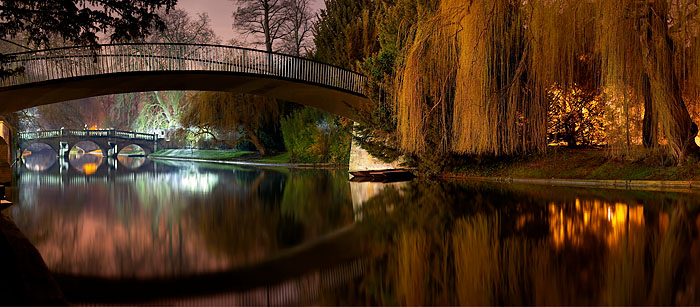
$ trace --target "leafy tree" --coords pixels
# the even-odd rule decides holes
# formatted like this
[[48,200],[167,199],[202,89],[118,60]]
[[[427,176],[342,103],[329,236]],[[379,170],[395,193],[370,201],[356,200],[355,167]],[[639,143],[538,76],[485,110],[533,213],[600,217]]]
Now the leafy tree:
[[[218,142],[223,142],[233,147],[244,141],[251,142],[262,156],[269,153],[260,137],[260,133],[264,126],[276,120],[279,113],[279,106],[275,100],[267,97],[244,94],[238,94],[227,92],[203,92],[193,97],[188,109],[182,114],[181,119],[183,126],[195,129],[197,135],[206,135]],[[240,136],[233,140],[222,138],[222,135],[226,136],[240,130]]]
[[377,42],[377,29],[374,22],[378,11],[376,2],[369,0],[325,0],[326,9],[322,9],[318,19],[314,25],[314,41],[316,49],[313,59],[350,69],[356,69],[359,63],[376,51],[379,46]]
[[575,88],[566,93],[559,90],[552,90],[549,113],[548,126],[549,142],[566,142],[568,147],[576,147],[580,145],[600,145],[605,143],[604,118],[605,105],[602,95],[596,91],[589,91],[579,88]]
[[337,117],[317,109],[306,107],[283,118],[280,122],[285,145],[290,155],[290,162],[313,163],[326,163],[347,164],[349,161],[349,156],[351,141],[350,133],[351,129],[351,123],[343,123],[337,120]]

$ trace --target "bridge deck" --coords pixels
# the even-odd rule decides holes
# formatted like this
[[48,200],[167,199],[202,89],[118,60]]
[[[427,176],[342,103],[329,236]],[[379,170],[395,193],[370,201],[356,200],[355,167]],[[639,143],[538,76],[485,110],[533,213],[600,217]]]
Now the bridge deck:
[[9,69],[21,68],[23,72],[0,81],[0,112],[9,112],[38,105],[99,95],[156,90],[207,90],[230,91],[270,96],[316,107],[351,118],[357,113],[352,110],[363,107],[368,102],[365,91],[366,78],[360,74],[337,67],[297,57],[243,48],[211,45],[176,44],[109,44],[95,49],[88,47],[71,47],[11,54],[10,60],[2,66]]

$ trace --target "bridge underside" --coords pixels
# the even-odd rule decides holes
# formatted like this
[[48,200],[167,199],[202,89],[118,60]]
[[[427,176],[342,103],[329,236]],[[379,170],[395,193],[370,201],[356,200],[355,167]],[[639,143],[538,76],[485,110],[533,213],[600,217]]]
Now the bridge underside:
[[27,84],[0,89],[0,115],[36,106],[78,99],[111,94],[138,92],[173,90],[226,91],[266,96],[318,108],[356,121],[361,121],[353,110],[365,107],[370,102],[366,97],[314,84],[255,75],[223,72],[166,71],[168,72],[137,72],[119,73],[62,79]]

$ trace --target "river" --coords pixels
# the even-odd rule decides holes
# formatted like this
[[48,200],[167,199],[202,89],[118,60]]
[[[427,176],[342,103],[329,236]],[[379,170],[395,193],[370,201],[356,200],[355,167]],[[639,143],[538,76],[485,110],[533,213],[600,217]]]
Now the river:
[[17,226],[38,250],[70,302],[141,303],[146,302],[242,305],[259,304],[385,305],[600,304],[700,304],[700,194],[694,192],[593,189],[474,182],[415,180],[409,183],[350,183],[346,170],[321,170],[242,167],[212,164],[150,160],[142,157],[122,157],[104,160],[100,155],[85,153],[63,162],[37,152],[25,158],[17,176],[16,204],[8,210]]

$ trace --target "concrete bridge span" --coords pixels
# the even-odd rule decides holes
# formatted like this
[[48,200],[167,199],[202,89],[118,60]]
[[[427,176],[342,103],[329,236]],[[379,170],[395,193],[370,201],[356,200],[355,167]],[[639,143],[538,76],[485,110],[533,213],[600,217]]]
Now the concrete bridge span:
[[354,120],[359,120],[356,110],[369,104],[364,88],[366,77],[351,71],[298,57],[243,48],[211,45],[145,43],[141,44],[116,44],[102,45],[97,48],[85,47],[71,47],[10,54],[8,62],[0,64],[7,69],[19,69],[22,73],[0,80],[0,114],[45,104],[109,94],[163,90],[190,90],[223,91],[261,95],[291,101],[321,109]]

